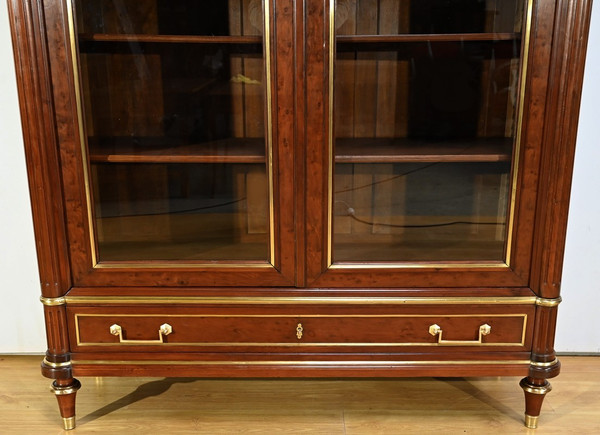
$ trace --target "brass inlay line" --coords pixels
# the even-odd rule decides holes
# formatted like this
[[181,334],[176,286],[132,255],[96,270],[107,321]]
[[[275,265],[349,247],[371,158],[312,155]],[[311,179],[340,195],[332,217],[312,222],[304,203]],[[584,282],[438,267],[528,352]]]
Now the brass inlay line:
[[532,361],[531,364],[532,366],[539,367],[550,367],[554,365],[558,364],[559,360],[557,359],[552,360],[554,361],[546,362],[540,362]]
[[[311,347],[318,346],[349,347],[353,346],[364,347],[399,346],[465,346],[524,346],[526,334],[527,314],[394,314],[374,314],[356,315],[330,314],[318,315],[284,314],[249,315],[243,314],[102,314],[75,314],[75,325],[77,346],[117,346],[122,344],[133,345],[187,346],[209,346],[214,347],[235,346],[296,347]],[[370,343],[358,342],[263,342],[182,342],[166,343],[161,341],[153,340],[128,341],[123,339],[119,329],[120,343],[82,342],[80,335],[80,317],[154,318],[166,319],[171,318],[298,318],[302,319],[321,318],[455,318],[474,318],[478,317],[487,318],[522,318],[522,327],[521,342],[507,343],[486,343],[466,341],[457,341],[453,343],[401,342]],[[299,322],[298,327],[302,327]]]
[[548,307],[555,307],[559,305],[562,301],[562,298],[560,297],[554,299],[550,299],[538,297],[536,300],[536,304],[537,306]]
[[77,48],[77,41],[74,18],[74,8],[71,0],[65,0],[66,5],[71,56],[72,60],[74,87],[81,153],[83,166],[84,184],[90,241],[92,265],[93,269],[108,269],[131,268],[142,269],[175,268],[274,268],[275,252],[274,223],[273,157],[272,132],[272,101],[271,44],[270,40],[271,30],[270,23],[271,17],[269,1],[264,1],[264,43],[265,73],[266,79],[265,94],[267,109],[267,123],[266,144],[268,159],[267,173],[268,177],[269,217],[269,257],[266,263],[253,262],[243,263],[213,263],[209,262],[183,263],[136,263],[135,261],[119,263],[106,262],[101,264],[98,262],[97,247],[95,236],[89,170],[88,166],[89,158],[87,150],[87,139],[84,127],[83,100],[81,94],[81,81],[79,71],[79,58]]
[[65,305],[67,301],[66,302],[66,297],[49,298],[42,296],[39,298],[43,305],[48,306],[56,306]]
[[391,367],[396,366],[419,365],[517,365],[530,365],[530,360],[468,360],[462,361],[450,360],[446,361],[442,360],[393,361],[374,361],[370,360],[366,361],[292,361],[198,361],[170,360],[171,361],[137,360],[74,360],[73,365],[204,365],[254,366],[259,365],[278,365],[307,366],[311,365],[334,366],[387,366]]
[[534,296],[512,297],[196,297],[156,296],[152,297],[140,296],[66,296],[65,298],[68,304],[89,304],[94,303],[109,304],[113,303],[119,304],[213,304],[234,305],[238,304],[249,305],[292,304],[308,305],[319,304],[334,304],[343,305],[352,304],[375,305],[441,305],[470,304],[479,305],[483,304],[496,305],[534,305],[538,299]]
[[198,262],[194,263],[186,262],[160,263],[137,263],[133,261],[128,262],[104,262],[96,264],[95,269],[129,269],[127,268],[143,269],[188,268],[219,268],[223,269],[254,268],[266,268],[270,269],[274,266],[269,262],[237,263],[206,263]]
[[457,262],[455,263],[411,263],[407,262],[385,263],[364,263],[336,263],[331,265],[328,269],[389,269],[391,268],[396,269],[400,268],[407,269],[427,269],[425,268],[438,269],[465,268],[472,268],[477,269],[484,268],[488,269],[491,268],[506,269],[510,267],[505,263],[494,262],[482,263]]
[[335,165],[334,160],[334,71],[335,51],[336,47],[335,40],[335,0],[329,0],[329,39],[328,86],[328,148],[328,163],[327,206],[327,234],[326,265],[329,269],[333,263],[332,245],[333,231],[333,182]]
[[266,89],[267,117],[266,121],[267,125],[267,131],[266,136],[268,165],[267,169],[268,175],[269,219],[269,234],[270,238],[269,245],[269,262],[275,267],[275,256],[274,210],[273,152],[272,117],[272,92],[271,88],[272,84],[271,65],[271,25],[270,0],[263,1],[264,7],[264,47],[266,83]]
[[43,363],[43,364],[51,367],[56,369],[59,368],[63,368],[72,366],[71,361],[70,361],[58,363],[51,362],[46,359],[48,358],[44,358]]

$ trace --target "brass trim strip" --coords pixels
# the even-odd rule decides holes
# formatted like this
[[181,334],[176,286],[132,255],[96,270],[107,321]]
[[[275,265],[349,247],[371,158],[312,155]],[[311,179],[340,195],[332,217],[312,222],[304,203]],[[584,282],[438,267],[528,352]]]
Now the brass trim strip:
[[538,362],[532,361],[531,364],[532,366],[537,367],[550,367],[559,363],[559,360],[557,359],[552,360],[554,361],[548,362]]
[[446,361],[432,360],[408,361],[358,361],[354,360],[350,361],[256,361],[196,361],[172,360],[168,361],[132,360],[73,360],[74,365],[198,365],[202,366],[211,365],[248,366],[266,365],[279,366],[283,365],[302,366],[316,365],[329,366],[386,366],[391,367],[396,366],[419,365],[486,365],[530,365],[530,360],[474,360],[462,361],[450,360]]
[[[262,315],[226,314],[93,314],[79,314],[75,315],[75,331],[77,345],[81,347],[107,347],[125,345],[133,346],[142,345],[149,345],[173,347],[180,346],[207,347],[223,347],[228,346],[245,347],[382,347],[386,346],[407,347],[411,346],[428,347],[451,347],[455,346],[484,347],[490,347],[525,346],[528,314],[383,314],[345,315],[341,314],[323,315],[282,314]],[[439,342],[430,343],[426,342],[388,342],[384,343],[346,342],[224,342],[179,342],[167,343],[155,340],[149,341],[142,340],[138,341],[124,341],[120,335],[121,342],[83,342],[80,337],[80,320],[83,317],[95,318],[102,317],[135,318],[161,318],[161,322],[171,318],[299,318],[304,320],[314,318],[435,318],[447,317],[454,318],[522,318],[522,328],[521,341],[512,343],[508,342],[475,342],[471,341]]]
[[84,127],[83,100],[81,94],[81,84],[74,16],[74,8],[72,0],[65,0],[67,15],[69,37],[73,71],[73,77],[79,136],[83,168],[84,184],[90,241],[92,264],[93,269],[110,269],[133,268],[137,269],[190,268],[205,269],[224,268],[274,268],[275,255],[274,219],[273,159],[272,99],[271,52],[271,17],[269,1],[264,1],[264,50],[266,83],[265,88],[265,96],[267,107],[267,132],[265,137],[268,157],[267,169],[269,190],[269,222],[270,226],[269,259],[263,263],[256,262],[242,263],[214,263],[210,262],[182,263],[141,263],[133,261],[124,263],[99,263],[97,252],[91,195],[91,191],[86,133]]
[[531,385],[527,380],[527,378],[523,378],[519,384],[524,391],[530,393],[535,394],[544,395],[552,390],[552,387],[550,383],[546,381],[546,384],[541,386]]
[[60,368],[71,367],[72,364],[71,361],[64,362],[58,363],[51,362],[46,359],[48,358],[44,358],[43,363],[43,364],[53,368],[56,369]]
[[271,46],[271,23],[270,0],[264,0],[264,53],[265,59],[266,91],[267,115],[266,119],[267,129],[266,137],[267,147],[267,162],[269,209],[269,235],[270,239],[269,246],[269,262],[274,266],[275,259],[274,204],[273,155],[273,139],[272,116],[272,99]]
[[338,263],[330,265],[329,269],[400,269],[428,269],[426,268],[437,269],[466,268],[472,268],[476,269],[483,268],[491,268],[506,269],[510,267],[505,263],[497,263],[493,262],[485,263],[470,263],[466,261],[465,262],[445,263],[410,263],[406,262],[388,263]]
[[63,395],[67,395],[75,393],[81,388],[81,386],[80,382],[76,379],[73,380],[73,384],[68,386],[62,387],[59,386],[54,382],[51,384],[50,389],[51,392],[58,396]]
[[41,296],[40,299],[40,303],[41,301],[43,305],[48,306],[56,306],[65,305],[67,302],[66,297],[50,298],[46,298],[48,297]]
[[335,40],[335,0],[329,0],[329,36],[328,41],[329,45],[328,56],[329,54],[328,65],[328,137],[328,155],[327,206],[327,232],[326,267],[329,269],[333,263],[332,243],[333,237],[333,181],[335,168],[334,149],[334,73],[335,51],[336,47]]
[[562,301],[562,298],[560,297],[553,299],[543,298],[540,297],[536,298],[536,304],[537,306],[546,307],[555,307],[559,305]]
[[244,263],[203,263],[199,262],[193,263],[179,262],[175,263],[137,263],[133,261],[128,262],[121,262],[117,263],[108,262],[98,263],[93,267],[97,269],[162,269],[175,268],[179,269],[186,268],[192,268],[213,269],[217,268],[224,269],[253,268],[273,268],[272,264],[268,262]]
[[81,305],[96,303],[103,304],[174,304],[178,305],[197,304],[249,305],[294,304],[306,305],[325,304],[347,305],[352,304],[375,305],[443,305],[470,304],[479,305],[483,304],[496,305],[534,305],[538,299],[534,296],[512,297],[382,297],[378,298],[372,297],[235,297],[193,297],[157,296],[153,297],[139,296],[65,296],[66,303]]

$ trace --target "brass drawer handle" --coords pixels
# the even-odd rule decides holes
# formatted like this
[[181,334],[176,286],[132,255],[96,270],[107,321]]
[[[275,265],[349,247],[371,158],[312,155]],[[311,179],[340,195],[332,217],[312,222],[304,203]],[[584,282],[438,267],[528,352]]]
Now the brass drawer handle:
[[479,336],[478,340],[442,340],[442,334],[443,332],[440,326],[436,324],[434,324],[429,327],[429,332],[432,336],[438,335],[438,344],[459,345],[475,345],[482,344],[482,337],[491,334],[491,326],[487,324],[484,324],[479,327]]
[[146,345],[156,344],[160,344],[164,343],[164,336],[170,335],[173,331],[172,326],[167,323],[164,324],[159,327],[159,336],[158,340],[127,340],[123,338],[122,328],[119,324],[114,324],[110,326],[110,332],[111,334],[119,337],[119,343],[127,344]]

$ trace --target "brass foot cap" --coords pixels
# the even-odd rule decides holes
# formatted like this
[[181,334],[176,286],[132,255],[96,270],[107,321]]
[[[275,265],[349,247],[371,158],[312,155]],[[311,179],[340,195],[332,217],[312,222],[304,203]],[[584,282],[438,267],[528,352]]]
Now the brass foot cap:
[[63,418],[64,429],[67,430],[71,430],[75,428],[76,426],[76,418],[74,415],[73,417],[65,418]]
[[530,429],[536,429],[538,425],[538,422],[539,416],[532,416],[525,414],[525,420],[524,422],[526,427]]

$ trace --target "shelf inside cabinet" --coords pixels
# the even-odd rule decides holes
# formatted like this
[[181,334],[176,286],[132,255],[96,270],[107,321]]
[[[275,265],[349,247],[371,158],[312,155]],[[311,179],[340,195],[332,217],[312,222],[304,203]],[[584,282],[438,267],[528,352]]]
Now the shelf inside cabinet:
[[260,44],[262,41],[262,36],[210,36],[188,35],[161,35],[139,34],[79,34],[79,40],[86,42],[112,42],[135,43],[193,43],[216,44]]
[[335,163],[400,163],[423,162],[507,162],[511,160],[512,138],[481,138],[460,140],[442,141],[401,138],[337,138],[335,145]]
[[193,144],[177,144],[174,139],[164,138],[96,138],[90,137],[88,140],[90,161],[94,163],[226,163],[265,163],[265,141],[261,138],[232,138]]
[[503,41],[520,40],[522,34],[518,33],[458,33],[454,34],[412,34],[360,35],[337,35],[335,40],[339,43],[391,43],[414,42],[451,42],[474,41]]

